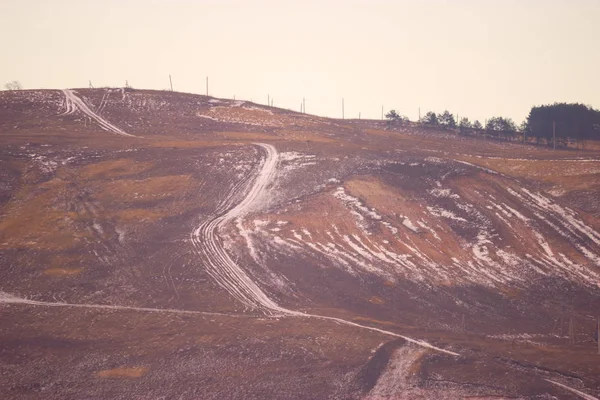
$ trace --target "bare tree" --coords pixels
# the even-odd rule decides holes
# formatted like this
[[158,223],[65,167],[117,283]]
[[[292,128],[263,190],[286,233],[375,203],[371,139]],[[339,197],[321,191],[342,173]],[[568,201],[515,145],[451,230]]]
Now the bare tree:
[[21,90],[22,88],[22,84],[21,86],[20,82],[15,80],[7,83],[4,85],[5,89],[10,91],[17,90]]

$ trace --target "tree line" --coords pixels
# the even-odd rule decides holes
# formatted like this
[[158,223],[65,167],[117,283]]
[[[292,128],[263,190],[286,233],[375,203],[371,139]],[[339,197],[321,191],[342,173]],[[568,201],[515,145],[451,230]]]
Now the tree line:
[[[555,104],[536,106],[532,107],[527,117],[518,127],[511,118],[496,116],[487,119],[483,124],[477,120],[471,121],[466,117],[462,117],[457,121],[454,115],[447,110],[441,113],[427,112],[418,122],[421,126],[442,128],[457,131],[461,134],[468,135],[483,135],[502,138],[510,140],[534,141],[538,143],[555,144],[559,146],[565,146],[572,142],[580,143],[590,139],[600,140],[600,111],[586,105],[578,103],[553,103]],[[400,124],[409,122],[408,118],[400,115],[393,109],[385,115],[390,124]]]

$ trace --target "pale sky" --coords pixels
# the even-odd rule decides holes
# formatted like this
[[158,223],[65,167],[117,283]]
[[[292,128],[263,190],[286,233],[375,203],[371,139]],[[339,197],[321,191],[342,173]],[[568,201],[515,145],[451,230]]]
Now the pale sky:
[[90,79],[95,86],[123,86],[126,79],[134,88],[167,89],[169,73],[173,76],[174,90],[205,94],[205,76],[209,76],[209,95],[265,102],[270,94],[276,106],[298,110],[304,96],[308,113],[341,118],[341,98],[345,98],[346,117],[380,118],[382,104],[386,111],[393,108],[412,119],[429,110],[440,112],[447,109],[456,114],[482,120],[497,115],[513,118],[517,124],[526,116],[531,106],[559,101],[580,102],[600,108],[600,0],[508,0],[304,1],[80,0],[0,0],[0,46],[2,53],[0,84],[18,79],[26,89],[87,87]]

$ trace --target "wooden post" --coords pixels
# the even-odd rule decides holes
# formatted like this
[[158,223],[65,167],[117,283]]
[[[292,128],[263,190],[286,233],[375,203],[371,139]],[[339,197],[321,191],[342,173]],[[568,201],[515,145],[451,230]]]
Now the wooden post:
[[268,93],[268,98],[267,105],[270,106],[270,97]]
[[173,91],[173,88],[171,75],[169,75],[170,85],[171,91]]
[[555,121],[553,121],[553,145],[555,151],[556,149],[556,142]]
[[305,98],[303,98],[303,104],[302,102],[303,107],[303,111],[304,115],[306,113],[305,106]]
[[361,118],[361,113],[359,111],[359,121]]

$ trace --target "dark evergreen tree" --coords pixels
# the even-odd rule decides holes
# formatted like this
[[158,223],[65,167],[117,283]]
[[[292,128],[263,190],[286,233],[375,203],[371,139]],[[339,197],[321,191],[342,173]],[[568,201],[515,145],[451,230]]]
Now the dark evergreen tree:
[[447,128],[456,128],[456,121],[453,115],[447,110],[445,110],[439,117],[439,124]]

